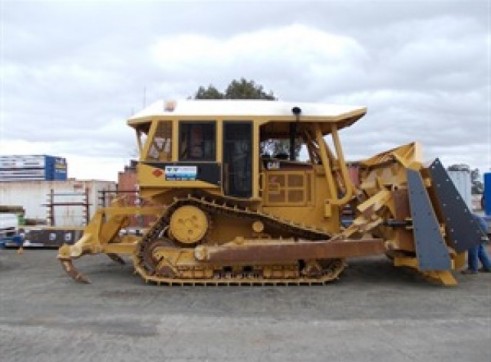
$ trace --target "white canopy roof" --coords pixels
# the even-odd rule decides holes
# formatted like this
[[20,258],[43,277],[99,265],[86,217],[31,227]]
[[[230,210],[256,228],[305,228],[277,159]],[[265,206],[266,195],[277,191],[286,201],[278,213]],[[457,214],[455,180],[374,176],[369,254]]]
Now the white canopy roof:
[[366,108],[359,106],[336,105],[317,103],[291,102],[260,100],[190,100],[168,101],[160,100],[155,102],[129,118],[128,122],[146,119],[157,116],[170,117],[181,116],[185,117],[192,116],[221,116],[230,117],[234,116],[241,117],[248,116],[275,117],[289,117],[293,116],[292,109],[297,106],[301,111],[300,117],[315,118],[334,121],[353,117],[357,119],[363,116],[366,112]]

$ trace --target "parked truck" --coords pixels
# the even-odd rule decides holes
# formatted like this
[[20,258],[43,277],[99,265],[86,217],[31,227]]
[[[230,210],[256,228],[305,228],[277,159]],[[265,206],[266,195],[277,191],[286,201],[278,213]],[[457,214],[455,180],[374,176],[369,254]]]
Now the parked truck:
[[13,246],[22,246],[23,238],[21,234],[21,230],[19,228],[19,224],[18,215],[11,213],[0,213],[0,247]]

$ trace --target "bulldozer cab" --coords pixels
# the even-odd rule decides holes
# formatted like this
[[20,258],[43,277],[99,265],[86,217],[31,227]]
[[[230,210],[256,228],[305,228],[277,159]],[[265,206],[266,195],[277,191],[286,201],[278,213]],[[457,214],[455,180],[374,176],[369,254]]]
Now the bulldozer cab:
[[[324,106],[321,110],[317,104],[262,101],[200,101],[157,102],[133,117],[127,122],[136,130],[140,156],[138,172],[141,193],[161,194],[171,189],[202,189],[214,194],[251,201],[260,200],[266,205],[292,205],[307,204],[312,195],[304,190],[313,187],[315,170],[325,175],[332,199],[336,200],[340,194],[346,194],[348,179],[340,143],[337,133],[339,129],[349,126],[365,114],[366,108],[360,107]],[[329,133],[333,138],[334,150],[329,149],[322,138]],[[342,181],[334,180],[337,173]]]

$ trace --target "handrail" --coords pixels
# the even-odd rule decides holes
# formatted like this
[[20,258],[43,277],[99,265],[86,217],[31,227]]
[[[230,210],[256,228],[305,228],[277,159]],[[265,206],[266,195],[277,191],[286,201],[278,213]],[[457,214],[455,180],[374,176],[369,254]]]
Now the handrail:
[[319,146],[320,155],[323,166],[330,196],[327,201],[334,205],[340,205],[345,204],[353,197],[353,190],[344,158],[338,134],[336,124],[331,124],[331,133],[336,152],[338,159],[338,165],[341,171],[341,177],[345,187],[345,193],[341,198],[337,197],[339,191],[335,184],[329,159],[327,145],[323,137],[319,124],[315,124],[314,128],[316,140]]

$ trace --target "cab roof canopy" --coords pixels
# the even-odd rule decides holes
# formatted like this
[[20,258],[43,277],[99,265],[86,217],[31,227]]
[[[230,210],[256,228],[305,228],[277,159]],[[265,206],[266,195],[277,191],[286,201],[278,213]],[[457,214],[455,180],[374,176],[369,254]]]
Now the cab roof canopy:
[[[349,126],[365,115],[367,108],[360,106],[336,105],[319,103],[291,102],[264,100],[190,100],[168,101],[160,100],[155,102],[129,118],[128,124],[137,129],[148,128],[144,125],[153,120],[171,120],[176,119],[181,120],[213,120],[218,118],[229,121],[239,121],[260,119],[262,123],[275,122],[296,122],[297,120],[301,123],[314,122],[321,122],[321,128],[324,134],[330,133],[330,124],[335,123],[339,129]],[[268,124],[268,128],[274,125]]]

